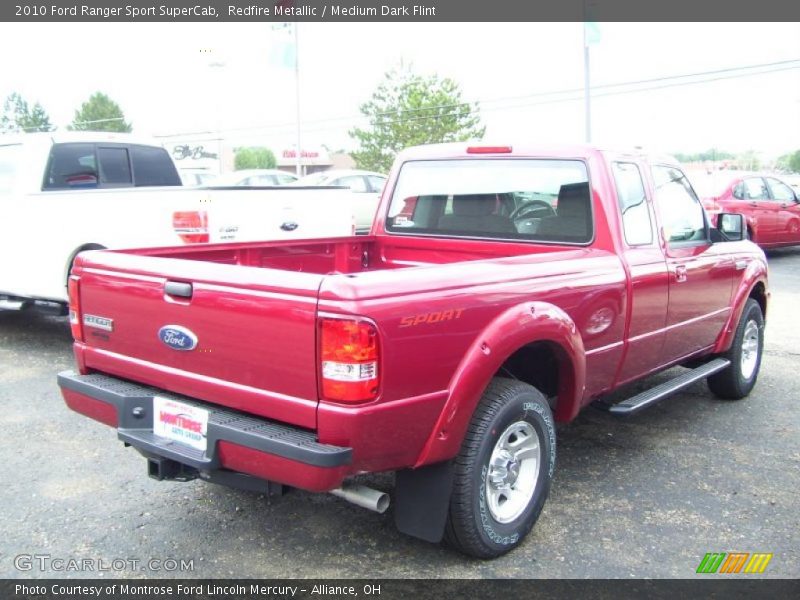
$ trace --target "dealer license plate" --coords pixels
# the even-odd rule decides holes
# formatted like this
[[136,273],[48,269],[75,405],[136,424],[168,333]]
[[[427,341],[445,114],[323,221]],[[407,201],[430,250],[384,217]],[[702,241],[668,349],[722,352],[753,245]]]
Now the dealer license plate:
[[205,451],[207,447],[207,439],[208,411],[203,409],[169,399],[156,396],[153,401],[154,413],[154,426],[153,431],[155,435],[189,446],[201,451]]

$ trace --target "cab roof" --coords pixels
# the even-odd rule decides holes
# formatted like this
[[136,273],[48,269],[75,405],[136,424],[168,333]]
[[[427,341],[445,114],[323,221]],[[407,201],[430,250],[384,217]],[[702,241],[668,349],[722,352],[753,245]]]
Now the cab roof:
[[648,152],[639,147],[618,148],[614,147],[604,147],[588,144],[540,143],[539,144],[506,142],[469,141],[424,145],[407,148],[399,153],[398,159],[402,161],[419,159],[428,160],[455,158],[497,157],[564,158],[587,158],[592,155],[607,154],[617,157],[633,157],[653,162],[679,165],[678,161],[672,156]]

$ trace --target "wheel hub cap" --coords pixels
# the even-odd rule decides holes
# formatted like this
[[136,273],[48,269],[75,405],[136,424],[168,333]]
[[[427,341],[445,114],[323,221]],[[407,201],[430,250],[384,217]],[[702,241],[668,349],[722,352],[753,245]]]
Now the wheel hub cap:
[[759,349],[760,333],[758,325],[755,321],[751,320],[746,324],[742,341],[742,347],[740,363],[740,368],[742,376],[746,379],[750,379],[754,372],[758,361]]
[[541,449],[538,434],[531,424],[525,421],[519,421],[506,428],[497,441],[490,457],[486,479],[486,499],[489,510],[493,518],[500,523],[508,523],[519,517],[527,507],[534,493],[538,479],[541,460]]

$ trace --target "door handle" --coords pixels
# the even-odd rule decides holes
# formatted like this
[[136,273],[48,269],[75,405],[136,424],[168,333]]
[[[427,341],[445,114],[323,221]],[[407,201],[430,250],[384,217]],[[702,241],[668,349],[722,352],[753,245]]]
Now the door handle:
[[297,229],[298,227],[298,223],[291,221],[287,221],[280,225],[280,228],[285,231],[293,231]]
[[193,294],[193,287],[191,283],[172,281],[167,281],[165,284],[165,293],[170,296],[186,298],[191,298]]
[[687,281],[687,269],[685,265],[676,265],[675,270],[675,282],[680,283]]

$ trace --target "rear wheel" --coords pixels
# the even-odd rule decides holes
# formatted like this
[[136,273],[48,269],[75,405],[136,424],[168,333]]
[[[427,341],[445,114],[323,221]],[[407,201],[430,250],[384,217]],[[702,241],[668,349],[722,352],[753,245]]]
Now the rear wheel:
[[764,319],[760,306],[756,300],[749,298],[746,303],[735,334],[733,343],[730,350],[722,356],[732,363],[725,369],[707,378],[709,389],[717,396],[724,399],[740,399],[746,397],[754,387],[759,373],[763,350]]
[[460,452],[455,460],[453,486],[445,535],[447,543],[465,554],[481,558],[492,558],[504,554],[520,544],[538,518],[548,494],[555,465],[555,428],[552,414],[544,396],[532,386],[511,379],[495,378],[488,387],[472,418]]

